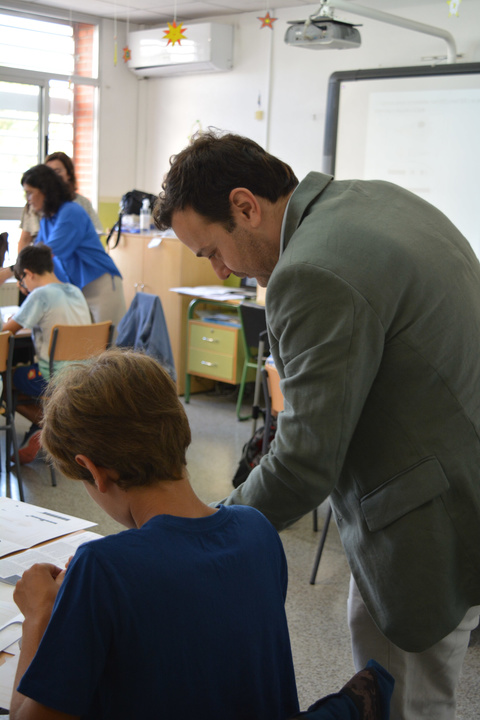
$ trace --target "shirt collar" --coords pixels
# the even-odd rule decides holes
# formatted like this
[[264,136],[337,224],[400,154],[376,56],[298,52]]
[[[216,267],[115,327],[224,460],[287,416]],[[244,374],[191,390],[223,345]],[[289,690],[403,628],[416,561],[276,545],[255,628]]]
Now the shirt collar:
[[282,221],[281,229],[280,242],[280,246],[279,257],[281,256],[285,248],[285,232],[287,215],[289,206],[292,198],[295,192],[298,187],[298,184],[290,196],[286,205]]

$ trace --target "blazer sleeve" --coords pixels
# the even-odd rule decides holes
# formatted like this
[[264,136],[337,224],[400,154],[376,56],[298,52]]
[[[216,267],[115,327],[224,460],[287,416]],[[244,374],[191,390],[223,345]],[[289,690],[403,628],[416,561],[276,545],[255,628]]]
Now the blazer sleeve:
[[267,312],[272,353],[281,378],[281,387],[284,397],[284,412],[279,415],[276,435],[270,451],[250,474],[247,480],[226,499],[226,504],[245,504],[254,506],[267,516],[277,529],[282,529],[319,505],[332,491],[340,475],[350,441],[379,367],[384,345],[384,329],[378,317],[365,298],[341,278],[328,270],[306,263],[297,263],[276,269],[270,281],[267,296]]

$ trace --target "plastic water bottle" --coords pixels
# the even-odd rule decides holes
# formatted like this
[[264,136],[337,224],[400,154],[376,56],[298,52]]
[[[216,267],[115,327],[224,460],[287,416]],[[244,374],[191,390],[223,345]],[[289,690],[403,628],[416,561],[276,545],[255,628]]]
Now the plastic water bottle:
[[151,218],[150,205],[148,198],[144,198],[142,202],[142,206],[140,210],[140,231],[145,233],[150,231]]

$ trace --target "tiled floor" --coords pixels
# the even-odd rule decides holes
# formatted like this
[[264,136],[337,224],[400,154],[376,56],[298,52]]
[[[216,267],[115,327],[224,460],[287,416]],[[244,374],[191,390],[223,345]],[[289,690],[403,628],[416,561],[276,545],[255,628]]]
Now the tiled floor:
[[[335,525],[331,523],[315,586],[308,583],[320,533],[313,532],[311,514],[281,534],[289,565],[289,586],[287,607],[301,707],[305,708],[319,697],[339,689],[354,673],[350,652],[349,636],[346,621],[346,602],[348,589],[349,571]],[[244,442],[251,436],[252,422],[237,422],[235,414],[235,400],[232,395],[193,395],[186,408],[192,428],[193,442],[188,454],[188,468],[193,485],[199,495],[208,502],[222,498],[230,492],[231,482]],[[58,487],[50,487],[50,474],[41,461],[36,461],[23,469],[25,501],[90,519],[98,523],[97,531],[106,534],[120,530],[120,526],[105,516],[85,492],[81,484],[58,476]],[[459,692],[457,720],[477,720],[480,716],[480,638],[477,644],[475,634],[465,662]],[[20,418],[16,425],[21,438],[27,426]],[[321,531],[326,506],[321,506],[319,524]],[[5,493],[5,477],[3,473],[1,492]],[[12,491],[17,491],[13,480]]]

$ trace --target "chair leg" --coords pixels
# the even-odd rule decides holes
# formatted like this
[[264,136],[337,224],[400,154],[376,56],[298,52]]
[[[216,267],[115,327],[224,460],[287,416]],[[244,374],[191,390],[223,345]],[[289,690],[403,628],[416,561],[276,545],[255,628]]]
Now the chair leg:
[[316,532],[318,531],[318,510],[316,507],[313,511],[313,531]]
[[6,459],[7,467],[9,467],[10,459],[10,451],[11,443],[13,446],[13,451],[16,474],[20,500],[23,502],[24,500],[23,484],[20,467],[18,441],[14,426],[7,432],[6,441]]
[[332,509],[330,505],[329,505],[322,533],[318,547],[309,583],[313,586],[315,584],[317,572],[322,554],[331,518],[332,514]]
[[250,419],[252,415],[242,416],[241,414],[241,410],[244,392],[246,381],[248,369],[248,362],[246,361],[243,368],[240,384],[237,402],[236,411],[238,420],[242,421]]

